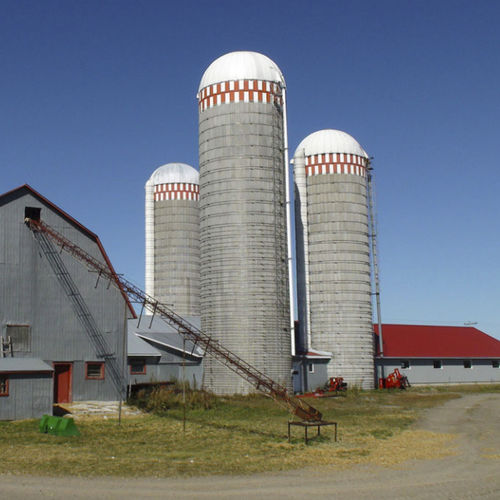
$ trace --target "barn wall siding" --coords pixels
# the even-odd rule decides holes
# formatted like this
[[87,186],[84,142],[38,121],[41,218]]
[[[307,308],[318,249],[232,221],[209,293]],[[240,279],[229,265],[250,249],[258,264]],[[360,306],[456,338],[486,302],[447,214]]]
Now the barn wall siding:
[[[436,384],[469,383],[489,383],[493,382],[500,383],[500,369],[492,367],[491,360],[484,359],[480,360],[471,359],[472,368],[464,368],[462,359],[442,359],[442,368],[433,368],[433,359],[420,359],[403,358],[399,359],[384,359],[385,377],[397,367],[402,374],[408,377],[410,384]],[[401,369],[401,360],[410,360],[410,369]],[[381,367],[381,362],[379,359],[376,364]]]
[[0,398],[0,420],[11,420],[31,418],[38,418],[45,414],[51,414],[52,410],[52,374],[48,374],[31,373],[29,374],[9,374],[9,396]]
[[[97,243],[81,228],[71,222],[50,206],[26,190],[22,196],[5,197],[0,204],[0,332],[5,337],[7,324],[25,324],[31,327],[31,352],[15,352],[14,357],[30,357],[42,359],[50,364],[54,362],[73,362],[73,400],[118,400],[118,394],[110,379],[107,369],[105,381],[85,380],[84,361],[100,361],[95,348],[77,317],[75,311],[32,233],[24,223],[25,206],[41,208],[41,219],[100,261],[105,262]],[[119,366],[123,368],[123,352],[124,332],[128,310],[120,291],[103,279],[97,280],[97,275],[63,251],[60,256],[83,297]]]

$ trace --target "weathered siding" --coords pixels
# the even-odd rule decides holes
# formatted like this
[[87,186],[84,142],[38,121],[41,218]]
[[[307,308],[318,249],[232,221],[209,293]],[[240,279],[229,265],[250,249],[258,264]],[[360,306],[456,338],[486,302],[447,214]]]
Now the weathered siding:
[[38,418],[45,414],[51,414],[52,410],[52,374],[33,373],[25,374],[16,374],[8,374],[9,382],[9,396],[5,397],[0,397],[0,420],[10,420],[32,418]]
[[[7,324],[26,324],[31,326],[31,352],[15,352],[16,357],[37,357],[49,362],[73,362],[73,400],[117,400],[118,395],[109,375],[103,381],[85,380],[84,361],[103,361],[97,358],[95,349],[79,321],[71,304],[33,235],[24,222],[25,206],[41,208],[41,219],[100,261],[105,261],[97,244],[83,230],[63,217],[51,207],[27,191],[21,196],[5,197],[0,208],[0,321],[1,334],[5,336]],[[126,313],[126,304],[120,292],[101,278],[97,283],[97,275],[63,251],[60,256],[78,288],[111,350],[116,356],[119,366],[123,366],[123,347]]]
[[129,384],[164,382],[184,379],[189,382],[193,387],[194,383],[198,389],[202,384],[203,367],[201,362],[186,361],[185,368],[182,365],[182,358],[175,359],[177,360],[160,362],[156,363],[152,362],[146,364],[146,374],[130,374],[130,366],[129,369]]
[[[323,387],[328,380],[328,364],[330,360],[326,359],[317,360],[311,359],[306,360],[294,360],[293,365],[293,386],[294,392],[310,392]],[[313,364],[313,371],[309,372],[309,365]]]

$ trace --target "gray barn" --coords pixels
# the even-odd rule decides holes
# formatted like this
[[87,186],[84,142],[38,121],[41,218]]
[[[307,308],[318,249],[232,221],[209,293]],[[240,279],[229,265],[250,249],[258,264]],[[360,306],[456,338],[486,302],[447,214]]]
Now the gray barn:
[[[51,244],[35,235],[24,222],[26,217],[42,220],[97,259],[112,269],[111,264],[97,236],[29,186],[25,185],[0,196],[0,329],[1,345],[0,384],[8,387],[8,395],[1,398],[1,418],[20,418],[37,417],[50,411],[50,404],[89,400],[116,401],[124,391],[124,346],[127,318],[134,315],[133,309],[120,291],[95,275],[65,252],[51,252]],[[94,326],[93,335],[89,330],[89,323]]]

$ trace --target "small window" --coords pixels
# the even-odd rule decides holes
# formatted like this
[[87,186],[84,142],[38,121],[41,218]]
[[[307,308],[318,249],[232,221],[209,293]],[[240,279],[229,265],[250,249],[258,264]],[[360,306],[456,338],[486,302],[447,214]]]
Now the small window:
[[433,368],[437,369],[441,369],[442,367],[442,361],[440,360],[434,360],[433,363]]
[[463,360],[463,367],[467,369],[473,368],[472,367],[471,360]]
[[13,352],[31,352],[31,333],[29,325],[6,325],[6,334],[8,340],[10,337]]
[[308,372],[310,373],[314,373],[314,365],[313,363],[309,363],[308,366]]
[[89,379],[100,380],[104,379],[104,363],[102,362],[87,362],[86,365],[86,379]]
[[144,359],[139,359],[135,360],[135,359],[131,361],[130,368],[130,374],[134,375],[135,374],[146,374],[146,364]]
[[492,360],[492,368],[499,368],[499,360]]
[[410,368],[410,364],[409,360],[402,360],[401,363],[401,369],[408,369]]
[[0,397],[8,397],[9,395],[9,381],[8,377],[4,376],[0,376]]
[[25,207],[25,219],[28,218],[36,221],[40,221],[41,208],[35,207]]

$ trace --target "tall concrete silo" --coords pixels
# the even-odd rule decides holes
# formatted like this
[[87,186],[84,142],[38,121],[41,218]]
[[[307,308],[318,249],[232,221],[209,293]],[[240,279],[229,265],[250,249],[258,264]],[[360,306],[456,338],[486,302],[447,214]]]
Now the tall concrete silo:
[[[201,324],[203,330],[222,342],[227,348],[278,382],[291,387],[291,351],[287,265],[285,129],[284,78],[276,64],[266,56],[252,52],[233,52],[223,56],[213,62],[204,73],[198,90],[199,120],[201,293]],[[219,394],[246,393],[252,390],[247,383],[213,360],[205,359],[205,382],[209,388]]]
[[175,312],[182,316],[200,316],[199,286],[200,280],[199,215],[199,172],[185,163],[169,163],[156,169],[145,185],[146,241],[146,261],[145,284],[146,293],[154,297],[160,302],[171,304]]
[[298,305],[303,347],[332,352],[333,356],[328,366],[328,376],[342,376],[348,383],[373,389],[374,377],[371,278],[367,192],[367,179],[368,155],[354,138],[344,132],[336,130],[321,130],[306,137],[298,146],[293,159],[295,182],[295,222],[296,226]]

